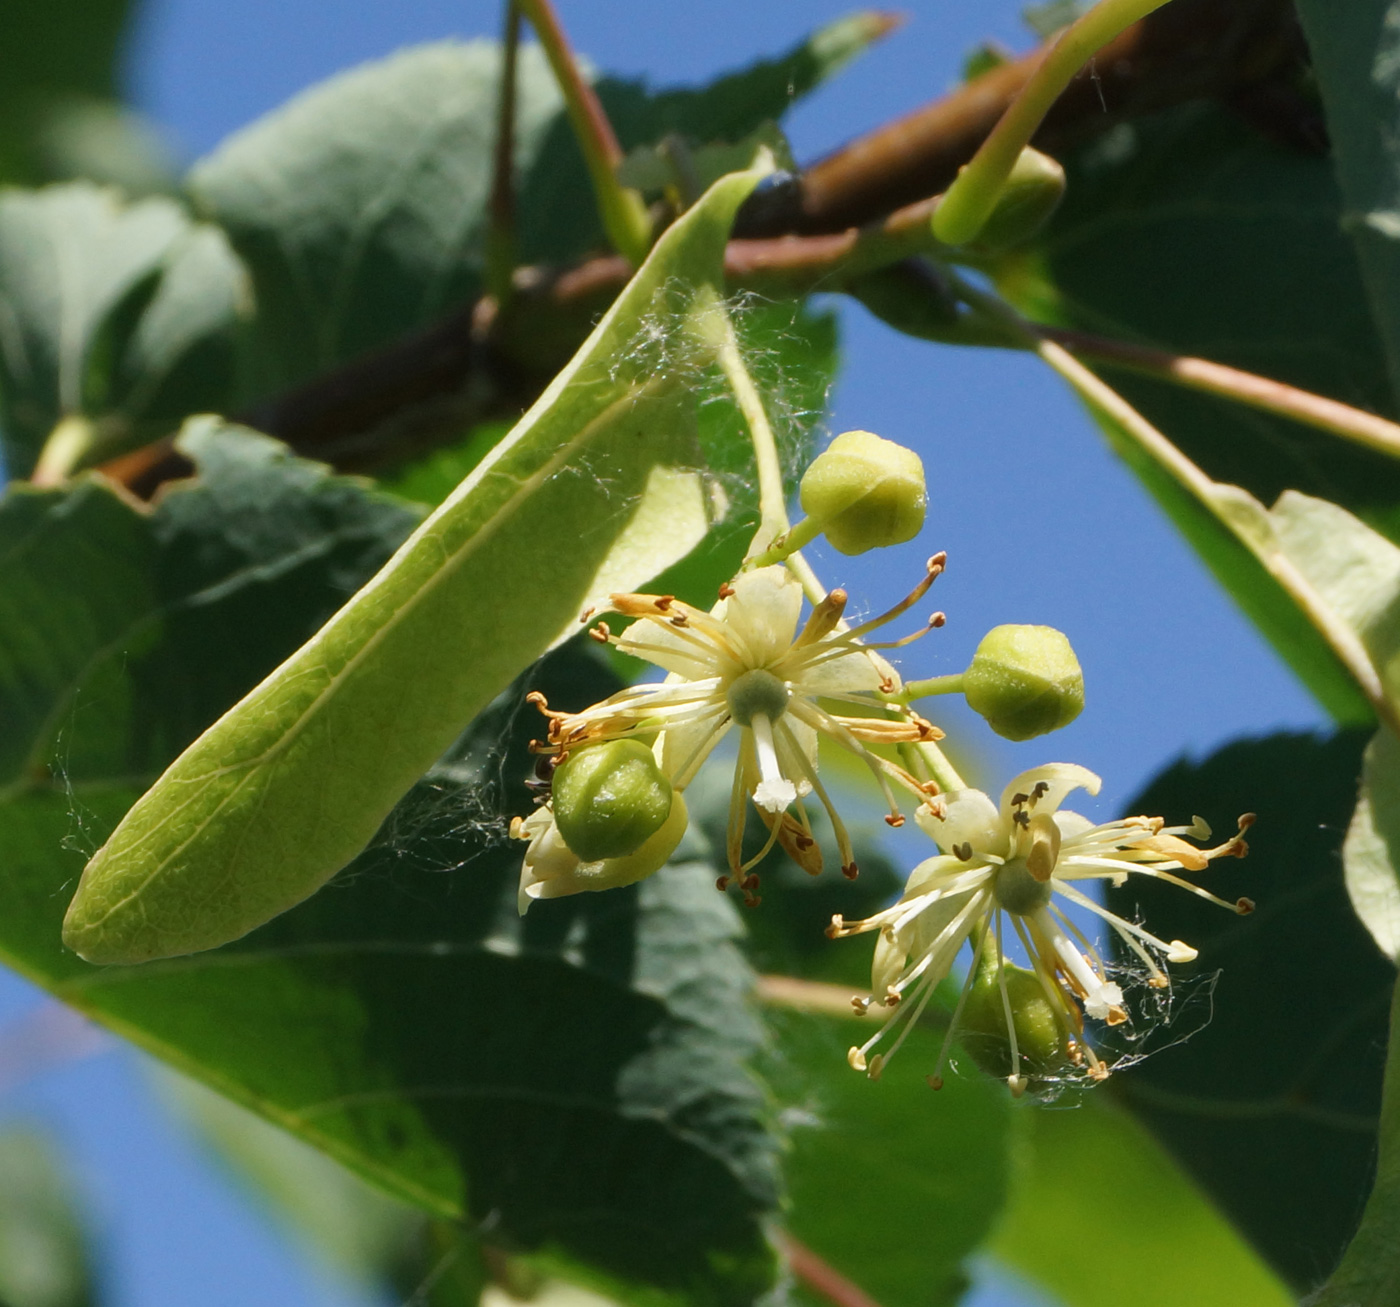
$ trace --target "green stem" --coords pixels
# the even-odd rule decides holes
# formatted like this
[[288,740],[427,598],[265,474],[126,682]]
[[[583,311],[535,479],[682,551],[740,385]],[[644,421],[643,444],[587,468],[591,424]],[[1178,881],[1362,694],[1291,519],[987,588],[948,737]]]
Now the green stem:
[[1119,394],[1060,345],[1042,337],[1032,323],[1027,323],[1009,306],[950,272],[950,281],[966,302],[998,317],[1021,335],[1027,346],[1069,383],[1091,409],[1099,412],[1224,526],[1264,567],[1323,638],[1370,703],[1380,720],[1400,735],[1400,714],[1388,699],[1375,666],[1357,634],[1335,618],[1321,596],[1292,561],[1260,535],[1268,531],[1266,509],[1238,487],[1215,482]]
[[1134,23],[1162,6],[1167,0],[1102,0],[1062,32],[970,162],[962,168],[933,217],[933,234],[948,244],[961,245],[975,238],[994,209],[1002,189],[1023,148],[1027,146],[1055,100],[1094,53]]
[[604,228],[615,250],[636,265],[641,263],[651,246],[651,225],[640,193],[621,186],[615,174],[623,156],[613,129],[593,89],[582,75],[550,0],[517,0],[518,6],[536,32],[563,95],[570,121],[586,162]]
[[515,118],[518,52],[522,13],[514,0],[507,1],[503,36],[492,189],[489,205],[489,225],[486,243],[486,287],[499,308],[506,304],[511,296],[516,259],[514,171]]
[[53,487],[63,484],[78,470],[92,452],[97,442],[96,426],[87,418],[81,415],[70,415],[63,418],[55,425],[42,448],[30,479],[36,487]]
[[910,746],[922,759],[934,779],[942,791],[946,792],[968,788],[967,782],[960,775],[940,748],[933,742],[918,742]]
[[751,566],[758,567],[784,562],[792,555],[814,539],[821,533],[821,525],[809,516],[799,522],[775,541],[770,548],[748,560]]
[[708,347],[725,375],[749,430],[754,451],[760,501],[760,522],[744,562],[750,562],[789,532],[789,521],[786,509],[786,493],[777,443],[760,394],[745,364],[732,321],[722,301],[711,291],[702,299],[697,297],[693,323],[696,334]]
[[907,682],[897,697],[900,702],[907,703],[919,698],[952,693],[961,693],[966,673],[958,673]]
[[1204,359],[1174,354],[1091,334],[1041,326],[1037,333],[1070,349],[1075,355],[1269,412],[1330,433],[1389,456],[1400,458],[1400,424],[1329,398],[1261,376]]
[[1309,1300],[1313,1307],[1391,1307],[1400,1300],[1400,990],[1392,1006],[1379,1135],[1379,1153],[1376,1177],[1357,1232],[1332,1277],[1316,1297]]

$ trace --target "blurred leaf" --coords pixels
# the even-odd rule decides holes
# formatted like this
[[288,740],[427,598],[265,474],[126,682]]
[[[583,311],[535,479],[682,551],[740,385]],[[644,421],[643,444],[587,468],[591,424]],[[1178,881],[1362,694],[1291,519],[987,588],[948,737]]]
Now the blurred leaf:
[[[1395,973],[1351,911],[1340,867],[1339,845],[1353,806],[1363,738],[1353,732],[1324,742],[1307,736],[1278,736],[1228,745],[1202,764],[1177,763],[1132,801],[1128,810],[1175,815],[1199,811],[1222,830],[1243,810],[1259,813],[1246,863],[1214,864],[1206,884],[1229,901],[1244,893],[1258,902],[1256,912],[1243,919],[1172,886],[1139,879],[1108,896],[1114,911],[1141,918],[1160,939],[1183,939],[1201,951],[1197,963],[1174,969],[1180,991],[1203,985],[1214,1012],[1208,1025],[1112,1082],[1126,1102],[1295,1290],[1314,1286],[1331,1270],[1355,1227],[1374,1163],[1387,1009]],[[1179,1028],[1184,1035],[1194,1025],[1189,1000]]]
[[83,179],[120,189],[128,199],[153,194],[172,194],[178,189],[176,155],[154,122],[135,110],[109,100],[72,97],[56,104],[35,128],[32,145],[43,176],[56,182]]
[[159,1088],[223,1163],[256,1199],[271,1207],[281,1226],[287,1221],[332,1268],[357,1280],[382,1285],[393,1279],[425,1221],[420,1211],[381,1192],[325,1154],[198,1082],[170,1074],[160,1077]]
[[74,103],[114,102],[119,92],[118,77],[126,30],[134,6],[130,0],[57,0],[42,4],[11,0],[0,9],[5,39],[0,50],[0,178],[7,182],[38,182],[55,178],[44,141],[55,120],[66,116]]
[[[1066,200],[1047,230],[1040,253],[1009,261],[997,274],[1005,290],[1041,319],[1219,360],[1380,412],[1394,411],[1384,361],[1350,243],[1341,231],[1342,207],[1328,161],[1266,142],[1218,108],[1197,104],[1114,130],[1065,161],[1070,180]],[[1332,436],[1239,406],[1115,370],[1110,381],[1214,479],[1240,485],[1267,504],[1288,487],[1335,501],[1392,538],[1400,539],[1400,462]],[[1226,587],[1338,720],[1363,721],[1368,715],[1329,657],[1238,545],[1145,465],[1133,465]]]
[[7,1307],[90,1307],[96,1300],[91,1282],[90,1256],[87,1241],[68,1181],[45,1139],[13,1125],[0,1134],[0,1301]]
[[507,437],[327,626],[191,746],[135,807],[86,868],[65,922],[65,941],[89,961],[131,963],[211,948],[234,939],[312,894],[364,848],[391,809],[476,714],[531,662],[578,630],[579,615],[606,603],[611,592],[632,590],[690,552],[708,532],[709,514],[692,430],[709,363],[690,324],[694,313],[710,310],[733,212],[758,178],[754,171],[725,178],[667,231],[573,360]]
[[[478,293],[484,255],[484,229],[495,129],[499,49],[492,41],[446,42],[411,49],[331,78],[238,133],[193,169],[188,181],[197,206],[224,226],[253,275],[257,304],[242,389],[245,398],[265,395],[410,331]],[[560,112],[561,102],[542,54],[532,45],[520,51],[516,113],[516,166],[526,170],[534,161],[543,135]]]
[[1400,62],[1396,58],[1397,10],[1391,0],[1355,0],[1340,9],[1321,0],[1298,0],[1298,10],[1306,35],[1324,107],[1345,209],[1343,226],[1354,242],[1359,255],[1369,297],[1387,353],[1392,386],[1400,387],[1400,181],[1393,140],[1400,121],[1397,93],[1400,88]]
[[[237,134],[194,168],[188,182],[198,207],[223,225],[252,272],[258,305],[241,388],[243,399],[259,398],[416,329],[480,293],[495,124],[499,49],[492,41],[441,43],[412,49],[332,78]],[[825,27],[785,55],[696,89],[650,92],[642,84],[603,79],[597,88],[626,149],[651,145],[673,131],[699,144],[739,141],[770,121],[890,26],[882,16],[859,12]],[[545,60],[535,45],[520,50],[516,111],[519,253],[522,262],[564,263],[605,245],[588,176]]]
[[[942,1035],[935,1030],[915,1030],[878,1083],[850,1069],[845,1052],[857,1036],[871,1033],[867,1023],[773,1011],[769,1023],[775,1037],[765,1064],[790,1128],[785,1166],[789,1191],[786,1228],[885,1307],[952,1307],[968,1285],[961,1264],[988,1235],[1006,1197],[1008,1101],[1003,1084],[977,1074],[948,1076],[943,1090],[934,1093],[924,1080],[937,1058]],[[857,951],[868,969],[869,948]],[[772,913],[766,900],[755,916]]]
[[1100,1090],[1088,1092],[1074,1107],[1027,1107],[1018,1113],[1010,1203],[988,1247],[999,1259],[1055,1294],[1068,1307],[1229,1307],[1288,1307],[1295,1298],[1149,1134]]
[[[707,864],[672,867],[638,888],[535,905],[523,921],[514,907],[522,846],[505,838],[506,814],[528,811],[529,739],[541,726],[518,685],[480,718],[460,749],[394,811],[377,841],[333,888],[225,951],[141,968],[94,970],[58,945],[63,900],[86,851],[114,825],[147,776],[283,655],[374,567],[407,528],[406,513],[357,484],[288,458],[257,438],[209,432],[193,448],[202,477],[173,488],[146,514],[91,480],[63,492],[10,491],[0,521],[12,520],[0,584],[3,718],[19,725],[0,799],[0,953],[15,968],[158,1056],[281,1125],[402,1199],[449,1220],[485,1223],[506,1248],[547,1251],[558,1265],[635,1297],[646,1284],[698,1303],[748,1303],[769,1285],[773,1262],[761,1229],[778,1196],[764,1099],[743,1068],[760,1035],[744,1004],[750,974],[731,941],[738,925]],[[599,662],[567,652],[531,681],[562,707],[580,707],[617,687]],[[51,577],[66,576],[57,604]]]
[[86,419],[88,428],[69,466],[164,433],[192,409],[221,407],[227,396],[233,330],[243,277],[220,232],[209,226],[192,224],[178,205],[158,197],[127,205],[115,194],[82,182],[31,192],[9,191],[0,196],[0,357],[6,462],[12,476],[28,475],[42,447],[61,419]]

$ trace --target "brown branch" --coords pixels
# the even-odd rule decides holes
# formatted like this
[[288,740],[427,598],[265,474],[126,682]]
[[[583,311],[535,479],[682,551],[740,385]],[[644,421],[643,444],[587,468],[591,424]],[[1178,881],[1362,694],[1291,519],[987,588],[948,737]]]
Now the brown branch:
[[[1198,98],[1215,98],[1246,114],[1262,129],[1296,147],[1316,149],[1326,146],[1319,113],[1294,85],[1308,57],[1290,0],[1178,0],[1122,33],[1057,101],[1033,143],[1053,155],[1126,120]],[[784,203],[741,213],[735,232],[747,236],[771,235],[781,231],[824,232],[862,224],[903,205],[944,190],[984,140],[1040,61],[1041,49],[987,73],[911,113],[861,137],[806,168],[798,184],[785,192]]]
[[[250,407],[236,417],[289,443],[296,451],[354,471],[402,460],[487,418],[510,418],[522,412],[573,353],[631,272],[624,259],[595,258],[565,271],[517,270],[509,303],[500,312],[490,297],[467,304],[432,325]],[[743,212],[725,262],[733,287],[796,296],[815,288],[850,290],[875,307],[855,280],[863,254],[886,240],[881,258],[892,260],[956,169],[971,156],[1026,77],[1035,55],[988,73],[911,115],[867,135],[813,165],[791,185],[763,192]],[[1177,0],[1125,34],[1098,58],[1094,76],[1082,79],[1056,104],[1037,143],[1056,147],[1103,130],[1127,117],[1200,96],[1269,107],[1273,134],[1316,145],[1315,113],[1289,96],[1303,52],[1287,0]],[[136,492],[148,495],[165,479],[189,474],[189,464],[165,441],[115,460],[104,469]],[[934,313],[929,322],[946,338],[946,326]]]
[[789,1234],[779,1233],[775,1240],[793,1273],[797,1279],[836,1307],[879,1307],[878,1303],[859,1286],[838,1271],[812,1250]]

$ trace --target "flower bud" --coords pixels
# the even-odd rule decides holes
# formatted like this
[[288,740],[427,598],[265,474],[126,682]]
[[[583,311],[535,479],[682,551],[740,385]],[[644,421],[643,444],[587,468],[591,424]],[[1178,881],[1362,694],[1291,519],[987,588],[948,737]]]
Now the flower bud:
[[980,643],[962,681],[966,701],[1001,737],[1019,742],[1061,728],[1074,720],[1082,709],[1084,700],[1082,671],[1066,635],[1051,627],[1030,625],[1000,625],[988,633]]
[[866,431],[850,431],[837,436],[808,468],[799,486],[802,509],[840,553],[851,555],[912,539],[923,526],[926,504],[926,488],[922,462],[913,451]]
[[997,199],[995,207],[976,238],[977,245],[995,249],[1007,249],[1023,243],[1035,235],[1046,223],[1060,203],[1066,188],[1064,169],[1056,160],[1027,146],[1021,152]]
[[639,740],[624,739],[584,746],[570,753],[555,769],[552,783],[553,809],[558,829],[569,849],[585,863],[637,854],[651,837],[663,827],[672,811],[673,787],[660,769],[650,748]]
[[[1053,1006],[1039,978],[1033,972],[1002,960],[999,965],[992,959],[990,946],[985,951],[965,1002],[957,1033],[964,1050],[985,1072],[1004,1079],[1012,1075],[1037,1077],[1071,1073],[1074,1069],[1066,1051],[1065,1040]],[[1005,1009],[998,977],[999,969],[1004,976],[1022,1066],[1013,1069]]]

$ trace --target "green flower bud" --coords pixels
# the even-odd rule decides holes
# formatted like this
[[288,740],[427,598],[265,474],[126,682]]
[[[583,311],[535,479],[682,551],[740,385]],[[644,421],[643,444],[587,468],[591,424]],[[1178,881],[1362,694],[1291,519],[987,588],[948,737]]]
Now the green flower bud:
[[[957,1035],[966,1053],[986,1072],[1004,1080],[1012,1075],[1036,1077],[1071,1074],[1075,1070],[1053,1005],[1038,977],[1031,971],[1004,961],[998,965],[992,958],[994,951],[989,940],[964,1006]],[[1004,975],[1021,1064],[1017,1069],[1012,1067],[1005,1009],[998,977],[999,969]]]
[[584,746],[570,753],[555,769],[552,782],[553,808],[558,829],[569,849],[586,863],[635,855],[666,823],[673,810],[673,787],[657,764],[651,749],[639,740],[625,739]]
[[688,827],[688,810],[682,795],[674,792],[669,814],[661,826],[633,853],[606,861],[599,872],[599,888],[611,888],[630,884],[648,877],[665,865],[679,844]]
[[850,431],[837,436],[807,469],[800,486],[800,500],[803,510],[840,553],[851,555],[913,539],[923,526],[926,506],[926,488],[922,461],[912,451],[867,431]]
[[976,245],[994,249],[1007,249],[1026,242],[1043,227],[1060,203],[1066,188],[1065,171],[1056,160],[1027,146],[1022,150],[997,200],[996,205],[976,239]]
[[1020,742],[1059,729],[1074,720],[1082,710],[1084,699],[1082,670],[1066,636],[1051,626],[1004,625],[995,628],[982,639],[963,678],[963,692],[967,702],[1001,737]]

